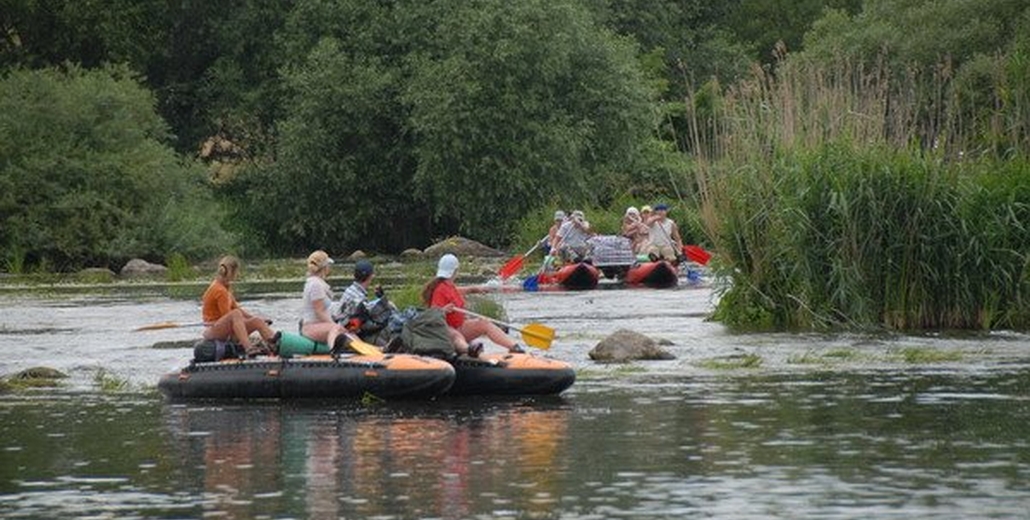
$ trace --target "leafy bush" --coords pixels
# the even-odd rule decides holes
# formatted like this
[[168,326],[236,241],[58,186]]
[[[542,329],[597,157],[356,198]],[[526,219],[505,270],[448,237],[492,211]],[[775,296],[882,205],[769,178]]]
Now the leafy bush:
[[139,85],[138,79],[124,66],[87,71],[71,65],[61,69],[13,70],[0,78],[0,249],[8,252],[7,268],[23,270],[29,265],[63,270],[85,264],[104,265],[129,256],[160,256],[178,246],[187,254],[212,249],[212,244],[226,238],[215,219],[209,220],[215,206],[200,187],[197,168],[184,163],[162,142],[168,138],[168,128],[155,112],[153,95]]

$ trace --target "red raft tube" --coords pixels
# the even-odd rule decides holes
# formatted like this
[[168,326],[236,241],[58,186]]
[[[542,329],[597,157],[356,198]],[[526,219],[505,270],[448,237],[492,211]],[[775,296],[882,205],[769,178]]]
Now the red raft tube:
[[591,264],[586,262],[578,262],[565,265],[560,268],[552,274],[539,276],[539,284],[557,284],[564,288],[574,290],[587,290],[596,288],[600,277],[600,270]]
[[676,286],[678,282],[679,269],[672,263],[664,260],[637,263],[629,267],[624,279],[625,283],[632,285],[641,285],[653,288],[668,288]]

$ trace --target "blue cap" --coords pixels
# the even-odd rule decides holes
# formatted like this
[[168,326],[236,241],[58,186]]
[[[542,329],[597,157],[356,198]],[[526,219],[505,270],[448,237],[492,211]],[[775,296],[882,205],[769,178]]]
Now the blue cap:
[[365,280],[374,273],[374,269],[371,263],[367,260],[362,259],[357,261],[354,268],[354,278],[358,281],[363,281]]
[[659,203],[654,206],[654,210],[657,211],[661,211],[668,210],[668,205],[663,203]]

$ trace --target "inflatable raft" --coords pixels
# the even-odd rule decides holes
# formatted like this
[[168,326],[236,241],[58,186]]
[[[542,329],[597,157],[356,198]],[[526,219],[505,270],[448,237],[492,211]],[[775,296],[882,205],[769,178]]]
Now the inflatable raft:
[[569,364],[556,360],[524,354],[483,354],[476,358],[462,356],[451,360],[456,375],[454,383],[446,393],[450,395],[547,395],[558,394],[570,387],[575,382],[575,372]]
[[231,359],[213,362],[195,363],[162,377],[158,385],[159,390],[168,397],[174,399],[219,398],[359,398],[369,394],[382,398],[436,395],[449,389],[455,379],[455,369],[449,364],[440,360],[404,354],[387,354],[372,356],[346,356],[335,358],[329,355],[317,354],[290,358],[272,357],[245,360]]
[[588,290],[596,287],[600,276],[600,271],[597,267],[585,262],[578,262],[565,265],[556,270],[554,273],[539,275],[539,285],[552,284],[557,284],[564,288],[574,290]]
[[659,260],[637,263],[630,266],[624,277],[625,283],[632,285],[642,285],[654,288],[664,288],[673,287],[678,284],[678,268],[670,262],[665,260]]

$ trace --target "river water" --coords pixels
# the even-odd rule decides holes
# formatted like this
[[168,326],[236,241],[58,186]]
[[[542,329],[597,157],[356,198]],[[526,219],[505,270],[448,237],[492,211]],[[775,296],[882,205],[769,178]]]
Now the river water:
[[[70,374],[62,388],[0,394],[0,518],[547,518],[1026,518],[1030,505],[1030,337],[1020,334],[892,336],[767,334],[734,335],[704,318],[714,303],[711,288],[686,286],[672,290],[618,290],[494,294],[514,323],[543,322],[559,332],[552,350],[535,353],[568,361],[577,368],[578,382],[561,396],[546,398],[445,398],[404,402],[297,401],[169,403],[154,390],[158,377],[188,362],[189,349],[152,349],[154,342],[192,339],[197,327],[133,333],[134,327],[161,321],[196,322],[198,301],[161,294],[0,296],[0,375],[43,364]],[[586,355],[600,339],[622,327],[664,340],[676,360],[600,366]],[[243,305],[282,324],[293,322],[301,301],[292,294],[248,294]],[[125,382],[119,389],[101,389],[104,379]]]

